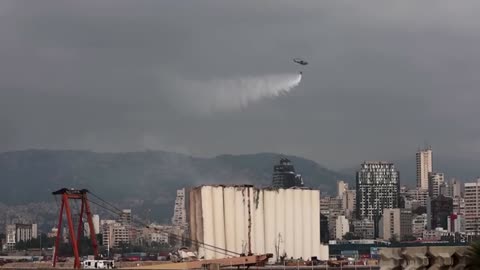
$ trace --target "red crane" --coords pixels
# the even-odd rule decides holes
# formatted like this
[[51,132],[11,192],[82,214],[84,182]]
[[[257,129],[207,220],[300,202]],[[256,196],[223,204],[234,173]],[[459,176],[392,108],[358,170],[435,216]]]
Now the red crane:
[[[63,214],[64,208],[67,219],[69,230],[69,234],[75,258],[74,264],[74,268],[79,269],[81,266],[78,246],[78,242],[83,232],[83,217],[86,213],[90,234],[90,238],[95,256],[96,259],[98,256],[98,246],[90,208],[87,197],[88,190],[84,189],[70,189],[64,188],[51,193],[55,196],[60,195],[62,196],[58,224],[58,229],[55,244],[55,252],[53,258],[53,264],[54,268],[58,259],[58,253],[62,229]],[[69,200],[81,200],[81,207],[76,235]]]

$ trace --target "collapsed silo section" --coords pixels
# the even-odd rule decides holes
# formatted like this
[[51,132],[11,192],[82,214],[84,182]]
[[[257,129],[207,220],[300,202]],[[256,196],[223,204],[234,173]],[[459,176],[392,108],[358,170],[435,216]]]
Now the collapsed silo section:
[[244,186],[202,186],[191,190],[190,198],[190,220],[195,221],[191,226],[191,237],[207,245],[200,244],[195,246],[200,254],[207,259],[220,258],[235,255],[231,252],[239,254],[246,254],[250,252],[257,254],[273,253],[274,260],[282,256],[307,259],[313,256],[320,256],[320,213],[319,204],[320,196],[318,190],[303,189],[258,189],[246,185]]

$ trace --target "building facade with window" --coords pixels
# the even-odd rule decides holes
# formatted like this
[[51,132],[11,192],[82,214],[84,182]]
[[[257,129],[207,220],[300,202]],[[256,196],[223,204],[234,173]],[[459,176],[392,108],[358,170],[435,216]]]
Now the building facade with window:
[[465,229],[467,233],[472,235],[480,233],[480,179],[478,179],[474,182],[466,183],[464,185],[464,209],[465,225]]
[[356,214],[358,220],[366,219],[374,221],[375,225],[376,237],[378,234],[378,223],[385,209],[399,208],[399,198],[400,182],[399,173],[392,162],[379,162],[365,162],[361,165],[361,169],[356,173]]

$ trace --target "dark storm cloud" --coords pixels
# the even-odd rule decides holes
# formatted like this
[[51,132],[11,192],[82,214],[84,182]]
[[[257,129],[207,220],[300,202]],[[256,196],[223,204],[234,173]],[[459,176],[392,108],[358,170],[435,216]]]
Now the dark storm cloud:
[[[449,1],[402,1],[394,4],[380,1],[203,1],[1,1],[0,8],[0,151],[33,147],[52,148],[79,148],[106,151],[139,150],[149,148],[184,152],[199,155],[271,151],[302,155],[331,166],[348,166],[366,159],[384,158],[389,159],[409,155],[427,139],[441,153],[472,153],[480,146],[480,129],[475,125],[480,95],[478,88],[480,64],[480,21],[474,12],[480,5],[475,0],[456,3]],[[257,76],[295,72],[298,68],[289,61],[296,56],[306,57],[312,64],[304,68],[305,76],[299,87],[286,96],[259,101],[242,110],[205,116],[186,113],[169,99],[179,90],[176,80],[204,81],[240,76]]]

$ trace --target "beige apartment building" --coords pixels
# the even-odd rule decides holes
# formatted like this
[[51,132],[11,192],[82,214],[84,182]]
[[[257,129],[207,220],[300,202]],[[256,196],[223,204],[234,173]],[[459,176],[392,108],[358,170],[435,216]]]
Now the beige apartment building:
[[428,190],[429,188],[429,173],[432,172],[432,150],[431,148],[428,148],[421,150],[416,153],[416,173],[417,187],[423,189]]
[[464,184],[465,191],[464,196],[464,201],[465,207],[464,205],[465,223],[465,229],[468,234],[475,234],[480,233],[480,179],[477,179],[477,181]]

